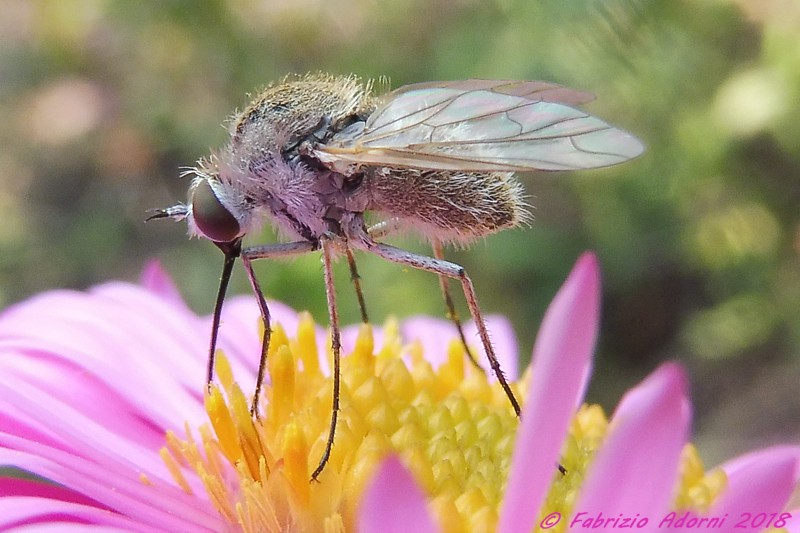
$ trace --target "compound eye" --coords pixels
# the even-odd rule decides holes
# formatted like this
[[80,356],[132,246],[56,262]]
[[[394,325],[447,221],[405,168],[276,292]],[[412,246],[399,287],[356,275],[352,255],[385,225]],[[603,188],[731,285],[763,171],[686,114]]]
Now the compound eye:
[[207,181],[203,180],[194,188],[192,196],[192,213],[196,226],[203,235],[214,242],[232,242],[239,234],[241,229],[237,220],[227,208],[223,206]]

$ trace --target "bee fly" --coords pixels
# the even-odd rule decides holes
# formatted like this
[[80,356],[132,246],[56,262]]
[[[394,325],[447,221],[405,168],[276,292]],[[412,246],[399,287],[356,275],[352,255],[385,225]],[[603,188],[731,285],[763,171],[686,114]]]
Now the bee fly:
[[[252,411],[256,415],[271,331],[269,308],[253,270],[252,261],[321,251],[333,354],[333,404],[326,448],[311,479],[317,479],[331,455],[339,408],[340,370],[340,336],[332,264],[337,254],[347,257],[364,322],[367,318],[352,250],[366,251],[393,262],[438,274],[450,317],[456,322],[463,343],[467,344],[446,285],[451,278],[459,281],[490,366],[517,414],[521,411],[496,358],[470,279],[462,267],[443,259],[443,244],[463,244],[519,224],[528,218],[522,188],[514,178],[513,172],[573,170],[611,166],[638,156],[644,148],[636,138],[574,107],[593,99],[593,95],[546,82],[471,80],[412,84],[383,95],[374,95],[372,83],[350,76],[313,75],[289,77],[262,90],[244,110],[233,117],[228,144],[183,174],[193,176],[187,201],[155,212],[149,218],[187,219],[189,235],[210,239],[224,254],[224,265],[214,310],[207,371],[208,383],[213,379],[215,349],[223,300],[236,257],[240,257],[256,297],[265,329]],[[408,228],[431,242],[434,257],[416,254],[379,242],[382,237]],[[262,226],[265,219],[272,221],[287,242],[256,246],[242,246],[243,237]],[[382,221],[370,226],[364,221],[366,212],[374,212]]]

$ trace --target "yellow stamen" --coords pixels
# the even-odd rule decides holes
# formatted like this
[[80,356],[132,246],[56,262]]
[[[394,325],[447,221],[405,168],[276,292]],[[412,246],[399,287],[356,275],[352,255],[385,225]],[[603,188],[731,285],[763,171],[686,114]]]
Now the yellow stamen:
[[690,509],[698,511],[706,511],[727,485],[727,477],[722,469],[716,469],[705,474],[703,464],[693,444],[687,444],[683,449],[681,465],[681,475],[679,492],[676,503],[677,509]]
[[[161,456],[177,483],[187,494],[192,492],[184,472],[192,469],[199,477],[211,502],[234,529],[246,532],[304,531],[334,533],[354,531],[360,498],[380,461],[389,453],[396,453],[428,496],[430,508],[444,532],[495,530],[518,422],[499,384],[465,362],[466,352],[459,342],[450,343],[445,362],[436,370],[424,358],[421,344],[403,345],[395,320],[385,325],[384,344],[376,354],[370,326],[362,326],[354,350],[342,358],[341,409],[331,457],[317,484],[309,481],[325,447],[331,412],[331,379],[320,370],[314,323],[308,314],[302,314],[296,337],[290,340],[280,325],[274,325],[268,355],[269,384],[265,384],[262,405],[263,418],[251,418],[247,399],[234,380],[224,354],[218,354],[216,368],[221,389],[213,385],[204,400],[210,423],[198,429],[199,441],[194,441],[188,427],[183,441],[170,432]],[[563,476],[553,468],[553,481],[544,509],[568,515],[578,493],[586,469],[606,434],[607,418],[599,406],[582,406],[575,416],[560,460],[569,472]],[[680,489],[675,508],[706,509],[726,483],[720,470],[706,475],[693,447],[684,450]],[[528,376],[512,385],[518,398],[523,398]]]
[[293,410],[295,398],[295,372],[294,368],[295,362],[292,356],[290,349],[284,345],[274,352],[269,360],[269,367],[272,384],[272,391],[271,400],[267,406],[267,412],[266,416],[273,419],[284,420],[288,418]]
[[191,488],[185,478],[179,464],[176,460],[174,454],[171,454],[168,448],[164,446],[159,453],[173,478],[185,493],[192,494]]

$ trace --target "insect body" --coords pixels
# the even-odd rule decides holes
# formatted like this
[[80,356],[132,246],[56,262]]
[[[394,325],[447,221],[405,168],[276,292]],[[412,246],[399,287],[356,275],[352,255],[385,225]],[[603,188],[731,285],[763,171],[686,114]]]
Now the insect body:
[[[512,172],[536,170],[570,170],[610,166],[638,156],[644,149],[637,139],[574,107],[593,98],[590,94],[547,83],[480,80],[425,83],[407,86],[382,96],[372,95],[372,86],[354,77],[338,77],[319,74],[288,78],[263,90],[232,122],[230,143],[186,173],[193,175],[188,202],[157,211],[151,218],[187,219],[190,235],[211,239],[225,254],[225,265],[215,308],[207,378],[213,378],[213,360],[222,302],[235,259],[240,256],[256,295],[265,326],[260,367],[253,409],[255,413],[270,335],[269,310],[252,268],[253,261],[321,250],[332,337],[333,369],[333,407],[327,447],[312,478],[319,476],[331,453],[338,412],[340,343],[332,264],[336,254],[346,254],[354,280],[358,280],[352,250],[363,250],[394,262],[439,274],[451,314],[455,315],[447,290],[447,278],[459,280],[491,367],[518,415],[520,409],[495,357],[471,281],[462,267],[442,259],[442,244],[464,244],[527,220],[522,190]],[[401,229],[411,229],[432,242],[434,257],[421,256],[380,242],[381,237]],[[243,247],[242,239],[269,219],[289,242]],[[365,221],[365,212],[375,212],[383,221],[370,227]]]

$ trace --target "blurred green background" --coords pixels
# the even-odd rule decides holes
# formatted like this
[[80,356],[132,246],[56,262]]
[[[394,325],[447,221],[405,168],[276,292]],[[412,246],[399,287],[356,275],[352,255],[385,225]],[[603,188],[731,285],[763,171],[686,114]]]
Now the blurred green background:
[[[151,2],[1,0],[0,14],[0,305],[4,306],[37,292],[58,287],[82,288],[112,278],[135,279],[147,258],[160,258],[196,311],[210,312],[222,259],[211,243],[187,240],[184,224],[143,223],[147,210],[184,200],[187,181],[177,179],[180,169],[226,141],[222,123],[252,92],[290,72],[324,71],[390,78],[393,86],[428,80],[469,78],[543,79],[594,92],[599,97],[586,109],[642,138],[649,150],[631,163],[599,171],[523,176],[536,219],[531,228],[508,231],[449,255],[472,274],[485,312],[507,314],[514,322],[522,353],[528,355],[543,311],[582,250],[596,250],[604,270],[603,325],[590,398],[612,409],[622,392],[666,359],[679,359],[690,368],[701,454],[712,463],[752,446],[800,438],[800,215],[800,3],[792,0],[305,0],[165,1]],[[372,320],[422,313],[444,316],[436,278],[362,256],[359,263]],[[268,294],[327,321],[319,257],[311,256],[284,263],[261,264],[258,269]],[[359,320],[345,265],[338,268],[343,321]],[[394,242],[421,252],[427,249],[411,236]],[[246,279],[237,271],[232,290],[247,293]],[[275,239],[269,228],[252,243]]]

